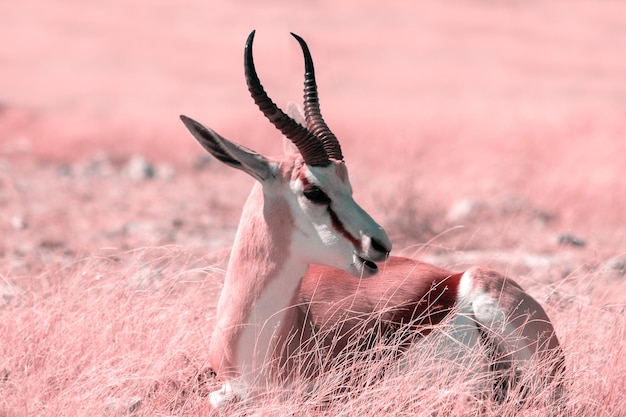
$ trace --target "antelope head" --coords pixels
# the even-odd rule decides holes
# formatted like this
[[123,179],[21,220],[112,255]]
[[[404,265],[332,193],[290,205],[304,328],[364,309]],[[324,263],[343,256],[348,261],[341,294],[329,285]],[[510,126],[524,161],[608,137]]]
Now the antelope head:
[[[292,33],[301,46],[304,55],[305,69],[304,96],[304,115],[292,117],[284,112],[268,97],[258,77],[253,60],[252,47],[255,31],[247,39],[244,56],[245,77],[250,94],[261,111],[269,120],[298,150],[293,154],[281,159],[268,158],[224,138],[212,130],[185,116],[181,116],[182,121],[203,147],[223,163],[244,171],[261,183],[263,206],[267,217],[282,217],[274,228],[281,227],[291,224],[291,236],[285,238],[292,242],[289,251],[281,256],[294,256],[299,263],[317,263],[345,270],[357,277],[369,277],[377,273],[377,262],[387,260],[392,245],[383,229],[355,202],[340,144],[323,119],[320,110],[312,58],[308,46],[302,38]],[[287,206],[274,203],[280,200],[287,202]],[[277,207],[289,207],[285,211]]]

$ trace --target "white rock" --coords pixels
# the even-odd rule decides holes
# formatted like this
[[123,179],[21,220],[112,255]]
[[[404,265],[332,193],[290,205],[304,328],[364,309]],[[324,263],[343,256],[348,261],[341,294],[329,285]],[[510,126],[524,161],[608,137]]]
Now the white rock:
[[153,164],[144,157],[140,155],[133,155],[128,161],[125,165],[122,170],[123,175],[124,175],[130,179],[136,181],[154,178],[156,174],[156,170]]
[[11,217],[11,223],[12,227],[16,230],[23,230],[27,228],[28,224],[24,218],[24,217],[18,215]]
[[17,285],[5,282],[0,282],[0,308],[8,305],[11,301],[14,298],[24,291],[23,289]]
[[105,408],[106,412],[115,415],[129,415],[137,411],[140,406],[142,402],[141,398],[137,396],[125,398],[110,397],[105,400]]
[[477,202],[474,200],[469,198],[466,198],[455,201],[449,209],[446,217],[449,223],[456,223],[468,220],[477,209]]

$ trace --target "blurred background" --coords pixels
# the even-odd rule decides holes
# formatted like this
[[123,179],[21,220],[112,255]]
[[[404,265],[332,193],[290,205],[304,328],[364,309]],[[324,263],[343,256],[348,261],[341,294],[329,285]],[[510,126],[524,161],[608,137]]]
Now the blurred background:
[[252,29],[257,29],[254,52],[257,69],[267,91],[278,105],[301,101],[303,69],[301,51],[289,31],[306,38],[315,60],[323,114],[342,142],[358,194],[383,213],[403,207],[402,216],[422,214],[410,212],[413,195],[441,205],[449,217],[472,210],[483,199],[513,195],[559,221],[562,229],[588,231],[606,230],[613,242],[623,243],[621,228],[626,221],[626,181],[623,168],[626,152],[626,3],[618,1],[494,1],[484,0],[432,2],[328,1],[262,1],[236,0],[231,2],[152,0],[94,2],[25,0],[0,2],[0,156],[7,160],[28,159],[55,163],[77,161],[101,153],[126,156],[138,154],[179,167],[191,166],[202,151],[184,130],[177,116],[182,113],[196,118],[226,136],[269,155],[281,153],[275,131],[257,110],[246,91],[242,65],[244,41]]
[[[25,109],[45,118],[58,118],[76,126],[61,127],[71,134],[127,128],[141,135],[177,124],[178,113],[194,114],[217,128],[230,129],[231,123],[251,123],[260,128],[267,127],[252,105],[244,84],[242,64],[243,45],[250,30],[258,30],[254,54],[262,81],[278,104],[301,98],[302,60],[297,43],[288,35],[291,30],[307,39],[316,62],[324,114],[336,124],[385,124],[399,121],[399,126],[389,126],[389,133],[399,135],[424,123],[473,123],[493,130],[519,123],[558,125],[578,117],[605,118],[622,116],[626,98],[626,60],[623,53],[626,42],[626,6],[620,1],[491,1],[487,0],[434,2],[314,1],[186,1],[112,1],[104,3],[59,0],[51,2],[29,0],[0,3],[1,68],[0,98],[3,109]],[[378,140],[382,128],[368,140]]]

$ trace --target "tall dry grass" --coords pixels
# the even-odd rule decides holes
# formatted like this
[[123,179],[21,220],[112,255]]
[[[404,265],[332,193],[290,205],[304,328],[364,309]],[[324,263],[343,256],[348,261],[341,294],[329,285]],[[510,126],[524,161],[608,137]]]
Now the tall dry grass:
[[210,268],[200,269],[193,267],[184,252],[171,248],[157,248],[124,253],[92,255],[65,267],[52,265],[40,275],[29,277],[3,277],[16,283],[24,290],[1,309],[0,368],[5,375],[0,385],[0,415],[13,416],[88,416],[116,414],[137,410],[142,415],[187,414],[202,409],[204,401],[201,392],[207,379],[204,350],[207,343],[219,272]]
[[[66,265],[47,265],[43,273],[32,276],[2,276],[3,281],[22,289],[0,308],[0,416],[180,416],[209,415],[208,394],[217,387],[207,362],[207,347],[223,271],[202,258],[192,258],[180,247],[163,247],[124,252],[92,254]],[[566,353],[568,396],[558,407],[541,392],[521,403],[515,393],[508,401],[498,404],[478,394],[475,387],[483,376],[471,372],[482,358],[480,351],[460,366],[454,366],[437,352],[434,344],[424,343],[411,351],[400,370],[393,368],[379,373],[386,360],[364,368],[361,360],[322,375],[312,391],[308,382],[296,383],[288,389],[275,386],[267,395],[248,404],[233,406],[226,414],[236,416],[306,416],[311,415],[334,416],[516,416],[521,415],[620,416],[626,408],[626,398],[622,393],[626,380],[626,362],[623,358],[626,327],[622,295],[626,289],[623,279],[599,270],[574,272],[564,279],[531,288],[531,292],[549,294],[542,300],[554,322]],[[347,370],[356,382],[351,390],[337,391]]]

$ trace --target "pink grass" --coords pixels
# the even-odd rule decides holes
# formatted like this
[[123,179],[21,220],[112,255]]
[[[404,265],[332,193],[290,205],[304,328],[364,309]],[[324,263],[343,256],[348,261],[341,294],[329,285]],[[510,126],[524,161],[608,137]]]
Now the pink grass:
[[[215,297],[217,273],[210,270],[191,269],[183,253],[174,249],[163,248],[90,257],[62,269],[52,268],[39,275],[21,281],[25,293],[15,298],[2,312],[2,365],[7,374],[1,386],[2,409],[5,415],[100,415],[117,400],[123,402],[135,397],[140,398],[142,415],[154,415],[152,411],[166,414],[169,408],[176,408],[178,413],[186,414],[191,403],[202,405],[203,383],[207,379],[202,351],[207,342],[206,336],[212,305],[204,301]],[[189,396],[195,388],[197,396]]]
[[[227,137],[266,154],[277,154],[281,141],[257,112],[245,90],[241,64],[242,45],[249,30],[257,28],[256,62],[266,88],[280,105],[301,97],[301,56],[287,33],[292,30],[307,38],[315,58],[325,118],[342,142],[357,200],[390,232],[396,254],[416,256],[455,270],[470,263],[487,264],[512,275],[546,307],[565,349],[569,394],[561,409],[543,401],[540,393],[520,409],[514,399],[501,405],[477,399],[446,361],[435,359],[427,344],[414,355],[408,368],[370,384],[364,383],[329,404],[325,394],[337,391],[333,374],[320,379],[318,390],[310,394],[305,383],[273,391],[253,404],[228,410],[235,416],[546,416],[621,416],[626,408],[625,309],[626,197],[624,121],[626,17],[623,2],[569,1],[539,2],[225,2],[219,7],[205,1],[150,1],[93,3],[28,1],[0,2],[1,72],[0,83],[0,416],[209,416],[208,393],[217,387],[208,369],[206,348],[223,275],[222,269],[250,180],[210,162],[193,171],[200,150],[178,122],[179,112],[195,116]],[[129,178],[124,169],[135,152],[159,163],[155,179]],[[583,238],[586,247],[562,246],[557,239],[564,232]],[[452,216],[459,205],[470,209]]]
[[[19,278],[23,291],[0,310],[2,338],[1,350],[0,415],[12,416],[159,415],[206,415],[209,411],[207,395],[216,386],[206,362],[206,348],[222,273],[219,268],[201,268],[179,248],[165,247],[91,256],[60,268],[51,264],[41,275]],[[626,363],[623,358],[623,342],[626,330],[622,305],[606,305],[603,287],[611,276],[575,273],[558,289],[561,301],[548,304],[548,311],[555,323],[566,352],[569,390],[567,398],[559,409],[541,392],[520,407],[515,396],[501,406],[481,397],[471,387],[477,377],[467,376],[479,360],[479,354],[461,367],[453,366],[427,343],[411,350],[407,368],[401,371],[388,371],[383,378],[374,378],[384,361],[365,368],[360,361],[321,376],[313,393],[307,392],[307,383],[296,384],[289,390],[277,387],[264,397],[246,406],[234,406],[229,415],[325,415],[329,416],[380,415],[452,415],[475,416],[552,415],[619,415],[626,405],[621,389],[626,381]],[[361,375],[355,389],[337,394],[337,373],[348,372]],[[626,289],[623,282],[613,283],[613,290],[620,293]]]

